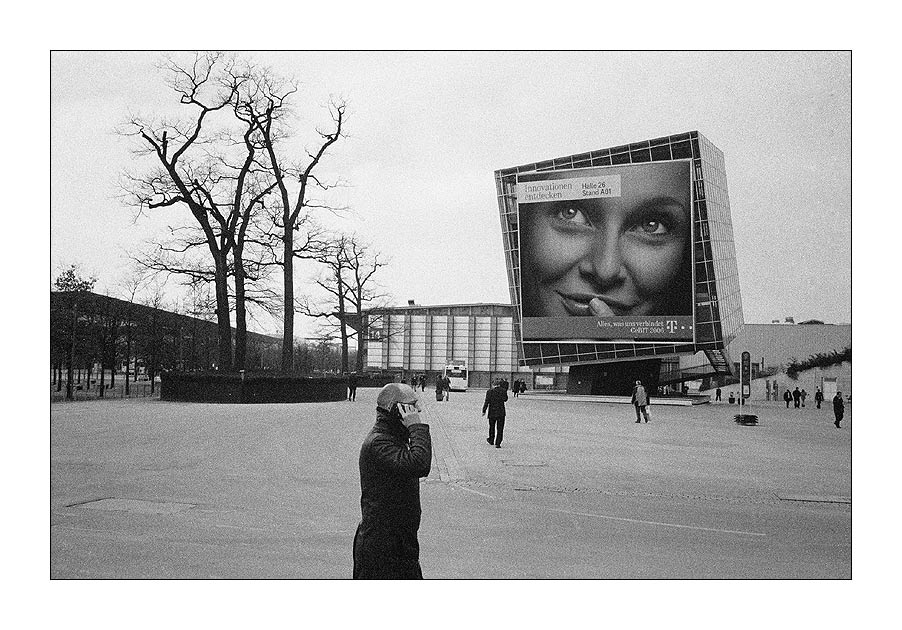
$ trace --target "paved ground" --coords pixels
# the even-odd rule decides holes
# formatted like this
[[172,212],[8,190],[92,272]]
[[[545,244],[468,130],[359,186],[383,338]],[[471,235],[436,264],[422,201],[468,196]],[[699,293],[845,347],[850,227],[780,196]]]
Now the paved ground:
[[[787,410],[777,403],[749,408],[761,418],[761,426],[744,428],[731,421],[736,406],[654,407],[650,424],[635,425],[629,405],[538,400],[523,397],[509,401],[504,448],[494,449],[485,442],[487,429],[480,415],[482,392],[454,393],[448,403],[427,402],[436,454],[432,472],[422,485],[421,563],[429,578],[851,578],[851,413],[838,431],[828,409]],[[93,401],[51,405],[51,576],[55,578],[345,578],[351,575],[351,541],[359,517],[358,448],[373,421],[376,390],[363,389],[356,403],[241,406],[169,403],[146,399]]]

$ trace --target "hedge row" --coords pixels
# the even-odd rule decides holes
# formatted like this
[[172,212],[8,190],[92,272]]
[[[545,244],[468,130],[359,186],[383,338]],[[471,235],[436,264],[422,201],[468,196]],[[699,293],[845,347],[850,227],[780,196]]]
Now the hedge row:
[[161,400],[170,401],[235,403],[284,403],[340,401],[347,399],[347,380],[341,377],[312,377],[250,374],[242,378],[240,374],[206,373],[179,373],[169,372],[161,376]]

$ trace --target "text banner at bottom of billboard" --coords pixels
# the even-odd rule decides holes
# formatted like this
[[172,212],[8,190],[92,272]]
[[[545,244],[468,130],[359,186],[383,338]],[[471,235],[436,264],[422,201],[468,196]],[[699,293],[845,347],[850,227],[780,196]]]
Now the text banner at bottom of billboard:
[[522,322],[522,337],[524,341],[585,340],[605,341],[610,340],[685,341],[693,341],[693,316],[626,316],[592,317],[568,316],[570,317],[523,317]]

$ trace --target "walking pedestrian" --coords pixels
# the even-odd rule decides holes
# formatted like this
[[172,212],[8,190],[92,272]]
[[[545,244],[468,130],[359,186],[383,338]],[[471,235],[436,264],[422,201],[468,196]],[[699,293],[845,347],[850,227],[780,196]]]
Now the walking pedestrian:
[[425,392],[426,379],[426,375],[422,373],[419,377],[419,383],[421,390],[421,392]]
[[636,423],[640,423],[640,411],[647,424],[649,420],[649,417],[647,407],[650,403],[649,396],[642,384],[641,381],[637,380],[632,393],[631,402],[634,405],[636,413]]
[[356,372],[351,372],[348,376],[347,380],[348,394],[348,401],[356,401],[356,392],[358,384]]
[[435,385],[435,389],[436,401],[444,401],[444,387],[443,380],[440,375],[436,380]]
[[488,411],[489,433],[487,442],[497,448],[501,448],[506,414],[505,403],[508,399],[507,388],[503,386],[503,378],[502,381],[498,381],[494,387],[487,391],[482,411],[483,418]]
[[814,398],[816,403],[816,407],[817,409],[821,409],[821,407],[824,397],[822,392],[818,386]]
[[722,400],[721,398],[722,392],[721,388],[718,387],[716,390],[716,394],[715,399],[716,402],[720,402]]
[[787,410],[788,409],[793,398],[792,395],[788,389],[784,391],[783,398],[785,402],[786,406]]
[[801,403],[801,407],[805,408],[805,402],[807,397],[807,393],[805,389],[803,388],[800,393]]
[[432,454],[429,426],[421,421],[419,401],[413,388],[404,384],[390,383],[383,387],[377,398],[376,423],[363,442],[359,459],[362,519],[357,528],[353,545],[353,578],[358,579],[422,579],[417,534],[421,519],[420,479],[430,473]]
[[450,396],[451,384],[450,379],[446,374],[442,379],[444,395],[444,401],[448,401]]
[[837,391],[836,395],[832,399],[835,418],[834,424],[837,428],[841,428],[840,424],[843,418],[844,414],[844,402],[842,397],[841,392]]
[[794,408],[800,408],[801,392],[797,386],[792,393],[792,398],[794,402]]

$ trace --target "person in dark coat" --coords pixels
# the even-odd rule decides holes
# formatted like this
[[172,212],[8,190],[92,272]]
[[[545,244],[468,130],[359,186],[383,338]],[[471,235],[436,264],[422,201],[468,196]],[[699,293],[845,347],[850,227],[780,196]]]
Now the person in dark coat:
[[493,444],[497,448],[501,448],[506,412],[505,403],[508,399],[507,389],[504,385],[505,381],[500,381],[491,389],[487,391],[481,414],[485,417],[488,411],[489,430],[488,443]]
[[348,375],[347,383],[348,389],[348,401],[356,401],[356,392],[358,384],[356,372],[353,372]]
[[442,377],[442,384],[444,395],[444,399],[445,401],[449,400],[451,385],[450,378],[446,375]]
[[792,393],[792,398],[794,402],[794,408],[800,408],[801,392],[797,386]]
[[405,384],[390,383],[381,390],[377,398],[376,423],[363,442],[359,459],[362,519],[357,528],[353,545],[353,579],[422,579],[417,534],[421,519],[419,480],[430,473],[432,455],[429,425],[422,423],[419,404],[415,391]]
[[436,401],[444,401],[444,385],[442,377],[438,377],[435,384],[435,389]]
[[844,414],[844,402],[842,397],[841,392],[837,391],[836,395],[832,399],[835,418],[834,424],[837,428],[841,428],[840,423],[843,418]]
[[716,394],[715,401],[717,402],[722,401],[722,392],[721,388],[718,387],[716,390]]
[[788,389],[784,391],[783,398],[785,402],[786,406],[787,410],[788,409],[793,398],[789,390]]
[[822,403],[824,399],[823,393],[818,386],[814,397],[817,409],[821,409]]

